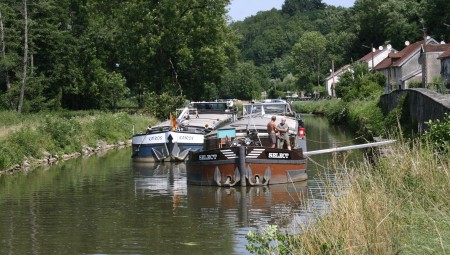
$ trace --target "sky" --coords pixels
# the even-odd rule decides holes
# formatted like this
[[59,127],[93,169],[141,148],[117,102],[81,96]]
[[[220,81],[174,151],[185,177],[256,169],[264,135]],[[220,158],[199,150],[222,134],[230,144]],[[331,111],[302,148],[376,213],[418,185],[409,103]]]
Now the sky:
[[[229,7],[229,14],[233,21],[241,21],[250,16],[254,15],[260,11],[265,11],[273,8],[280,9],[285,0],[231,0],[231,4]],[[355,0],[321,0],[328,5],[341,6],[346,7],[350,7],[354,5]]]

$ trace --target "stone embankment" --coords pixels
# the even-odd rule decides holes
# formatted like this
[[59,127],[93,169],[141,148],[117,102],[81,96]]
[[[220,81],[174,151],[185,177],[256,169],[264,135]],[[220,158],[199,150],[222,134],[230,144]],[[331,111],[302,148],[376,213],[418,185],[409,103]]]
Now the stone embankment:
[[388,112],[397,107],[401,100],[402,96],[406,96],[406,109],[412,125],[417,126],[417,130],[424,131],[426,127],[425,123],[430,120],[444,119],[446,113],[450,115],[450,95],[443,95],[427,89],[421,88],[414,88],[416,89],[397,90],[381,96],[381,103],[384,109]]
[[95,147],[83,146],[81,152],[77,152],[69,154],[65,154],[61,156],[48,154],[44,158],[38,159],[25,159],[22,164],[18,164],[8,169],[4,170],[0,170],[0,176],[3,175],[13,174],[18,172],[35,170],[34,169],[39,166],[51,165],[61,161],[65,161],[83,156],[84,157],[88,157],[96,153],[105,151],[116,148],[121,148],[126,147],[131,145],[131,140],[124,142],[119,142],[115,144],[106,144],[105,142],[101,142]]

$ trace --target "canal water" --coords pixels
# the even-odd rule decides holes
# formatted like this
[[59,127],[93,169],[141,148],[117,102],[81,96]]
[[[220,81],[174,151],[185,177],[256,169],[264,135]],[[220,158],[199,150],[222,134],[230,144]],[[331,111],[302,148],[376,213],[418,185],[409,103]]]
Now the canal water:
[[[301,183],[261,187],[227,188],[192,186],[186,184],[186,169],[184,164],[133,164],[130,158],[131,148],[125,148],[111,151],[85,158],[74,159],[49,167],[39,168],[31,172],[0,177],[0,254],[250,254],[245,248],[247,241],[245,237],[249,230],[257,230],[269,224],[290,232],[298,232],[298,225],[312,219],[314,215],[327,212],[327,203],[323,196],[327,189],[324,178],[330,180],[329,165],[333,158],[330,154],[313,156],[308,163],[310,180]],[[304,116],[309,150],[354,144],[354,136],[343,128],[330,126],[323,117]],[[355,152],[348,157],[351,162],[363,159],[361,152]]]

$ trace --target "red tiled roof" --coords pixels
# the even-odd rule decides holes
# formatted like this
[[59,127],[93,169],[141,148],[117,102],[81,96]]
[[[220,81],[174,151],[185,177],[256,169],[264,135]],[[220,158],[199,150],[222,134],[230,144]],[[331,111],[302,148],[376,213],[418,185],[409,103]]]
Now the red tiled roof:
[[399,53],[400,58],[393,61],[392,66],[401,66],[403,62],[416,52],[420,48],[423,43],[423,40],[416,42],[405,47],[404,49],[397,53],[398,55]]
[[450,44],[437,44],[431,45],[433,44],[429,44],[425,46],[426,52],[443,52],[450,48]]
[[401,54],[397,52],[398,53],[391,53],[387,56],[390,58],[396,59],[401,58],[402,55]]
[[381,51],[383,51],[378,49],[374,51],[372,56],[372,51],[366,55],[359,59],[359,61],[371,61],[373,55],[374,56],[375,56],[381,52]]
[[387,68],[393,66],[398,67],[402,65],[405,60],[406,60],[416,52],[419,50],[422,45],[423,41],[424,40],[422,40],[409,45],[400,51],[396,53],[390,53],[386,59],[385,59],[374,68],[375,70],[379,70]]
[[343,66],[334,72],[334,74],[332,73],[327,77],[325,78],[328,79],[334,77],[332,76],[340,75],[338,74],[342,72],[347,68],[351,66],[348,64],[347,64]]
[[336,73],[342,72],[344,69],[350,66],[351,65],[347,64],[343,66],[336,71]]
[[438,59],[442,59],[450,57],[450,46],[449,48],[440,55],[439,55]]
[[375,69],[373,70],[379,70],[387,68],[390,66],[391,66],[392,62],[392,58],[388,57],[386,58],[373,68]]

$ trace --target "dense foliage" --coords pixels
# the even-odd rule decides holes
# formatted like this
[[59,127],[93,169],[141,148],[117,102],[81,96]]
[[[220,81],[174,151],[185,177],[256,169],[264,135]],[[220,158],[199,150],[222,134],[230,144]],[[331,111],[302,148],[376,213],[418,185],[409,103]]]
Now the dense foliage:
[[[151,1],[136,0],[130,1],[36,0],[21,1],[5,0],[0,3],[1,40],[0,71],[1,97],[0,108],[18,110],[23,79],[25,83],[25,94],[23,111],[39,111],[45,109],[113,109],[122,105],[124,99],[134,102],[134,106],[144,106],[144,95],[149,92],[161,93],[167,92],[173,95],[184,95],[193,100],[202,99],[209,86],[217,87],[227,66],[233,65],[237,50],[233,41],[234,36],[226,22],[226,10],[229,0]],[[28,67],[24,73],[24,66]]]
[[446,115],[442,121],[438,119],[433,121],[426,122],[428,130],[426,134],[425,133],[425,138],[431,145],[436,151],[449,155],[450,155],[450,115],[446,113]]
[[[336,68],[360,58],[368,52],[364,45],[384,45],[389,42],[395,48],[401,48],[405,40],[413,41],[421,39],[424,26],[429,35],[436,39],[449,41],[450,31],[448,26],[450,2],[442,0],[356,0],[353,8],[328,6],[320,0],[286,0],[280,10],[273,9],[237,22],[230,21],[226,11],[231,0],[118,1],[80,0],[4,0],[0,4],[0,108],[22,112],[36,112],[44,110],[75,109],[116,109],[122,107],[144,108],[152,93],[183,97],[189,100],[206,100],[220,97],[248,99],[261,97],[262,90],[272,97],[283,96],[285,91],[306,92],[323,91],[324,78],[328,75],[333,60]],[[363,86],[369,86],[370,91],[375,88],[374,79],[369,79],[368,84],[348,90],[367,90]]]

